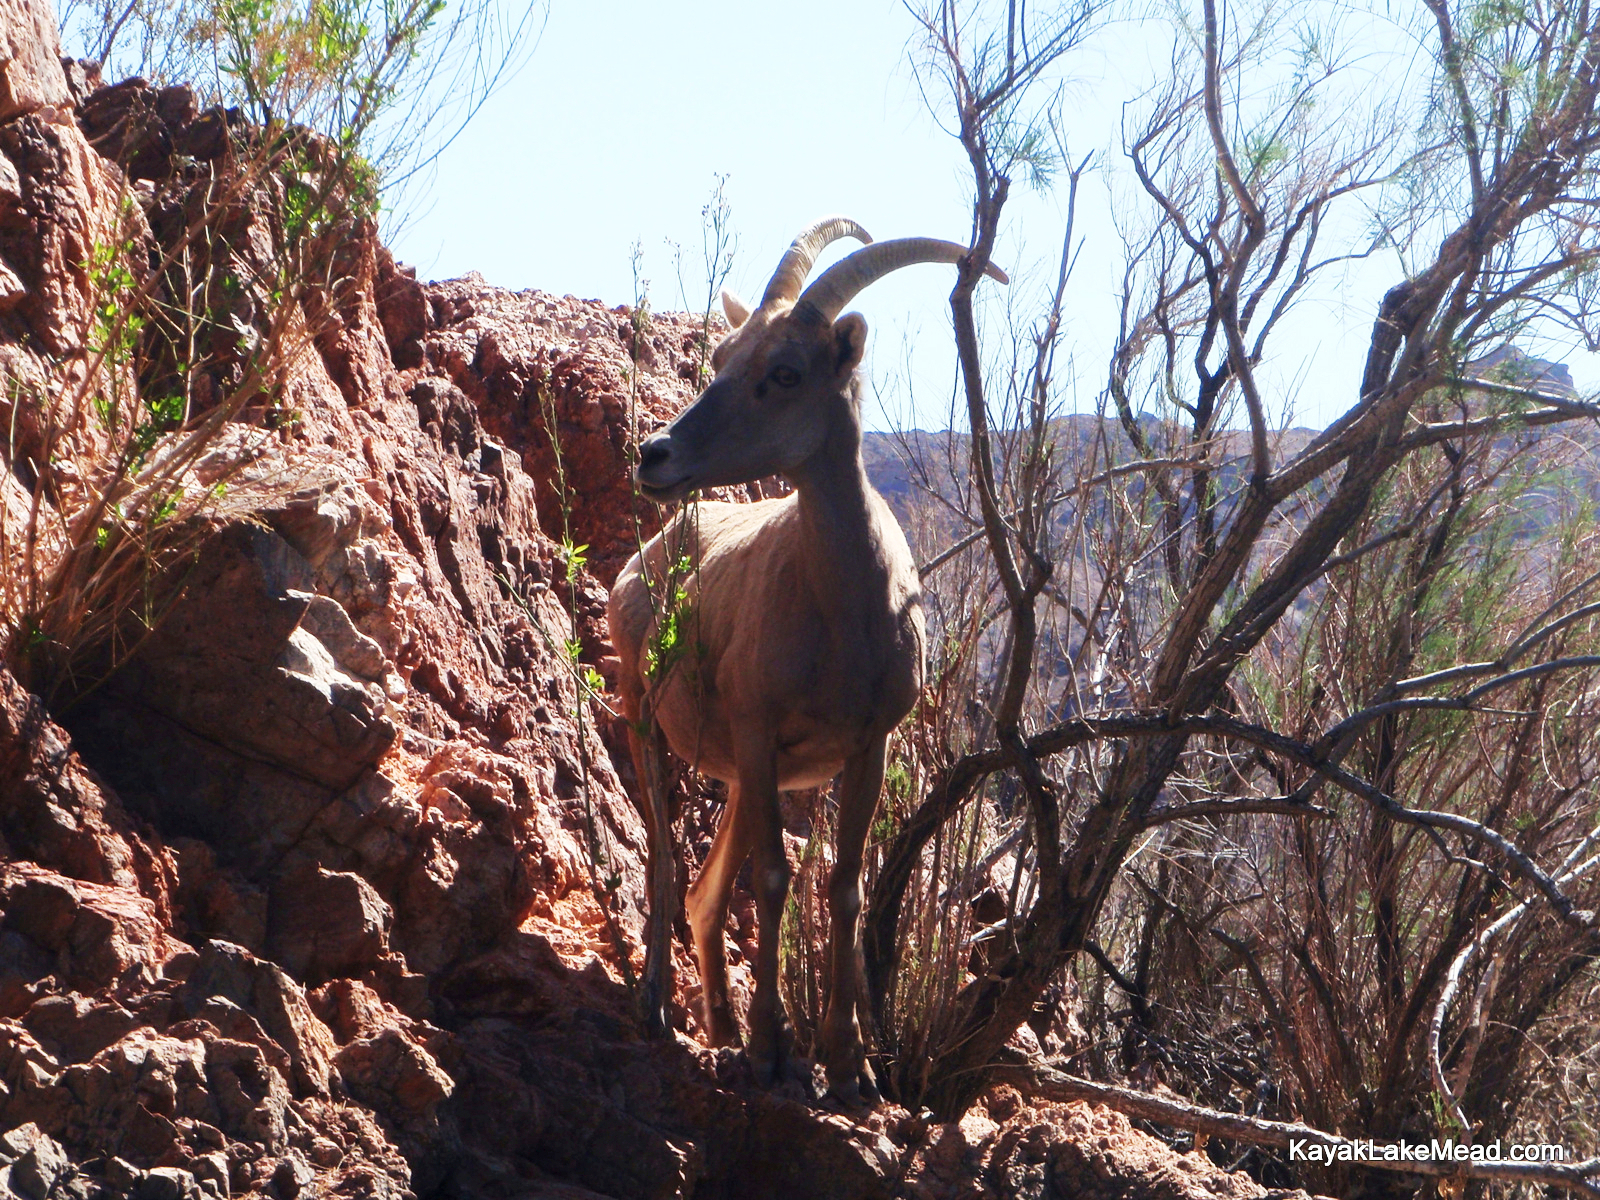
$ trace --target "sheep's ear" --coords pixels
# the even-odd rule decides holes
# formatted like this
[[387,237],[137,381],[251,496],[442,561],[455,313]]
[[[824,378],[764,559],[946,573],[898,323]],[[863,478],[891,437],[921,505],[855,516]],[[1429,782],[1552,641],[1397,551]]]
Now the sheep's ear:
[[864,354],[867,331],[867,323],[860,313],[848,313],[835,322],[833,329],[835,371],[838,376],[848,376],[860,362]]
[[724,289],[721,293],[721,301],[724,312],[731,327],[737,329],[749,319],[751,309],[734,293],[730,290]]

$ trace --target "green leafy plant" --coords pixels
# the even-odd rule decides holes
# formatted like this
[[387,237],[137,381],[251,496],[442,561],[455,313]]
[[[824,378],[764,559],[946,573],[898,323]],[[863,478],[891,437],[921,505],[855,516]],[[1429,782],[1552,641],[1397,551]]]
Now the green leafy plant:
[[[125,29],[138,26],[208,50],[182,60],[195,69],[203,103],[243,104],[257,124],[227,126],[228,153],[205,163],[180,158],[144,203],[167,215],[156,243],[148,242],[131,192],[122,197],[120,226],[87,249],[82,267],[91,296],[79,342],[44,369],[53,376],[45,385],[6,380],[7,461],[26,464],[27,504],[0,512],[0,551],[8,566],[0,590],[5,661],[52,703],[83,692],[125,658],[182,593],[186,567],[217,522],[248,516],[267,484],[228,489],[236,471],[298,415],[282,402],[285,380],[348,299],[349,251],[377,211],[379,193],[409,161],[387,126],[453,69],[440,58],[483,42],[436,0],[359,3],[352,0],[216,0],[137,3],[102,13],[69,7],[63,19],[82,22],[107,60]],[[531,28],[532,8],[509,27],[508,56]],[[509,57],[462,94],[478,103]]]

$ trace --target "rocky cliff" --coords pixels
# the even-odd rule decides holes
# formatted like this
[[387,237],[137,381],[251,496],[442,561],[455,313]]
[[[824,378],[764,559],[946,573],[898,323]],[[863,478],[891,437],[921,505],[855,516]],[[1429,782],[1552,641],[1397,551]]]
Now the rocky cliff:
[[[638,509],[626,479],[630,424],[653,424],[688,400],[698,358],[694,322],[660,316],[640,335],[625,310],[462,280],[425,285],[394,263],[367,222],[351,219],[336,231],[341,287],[300,301],[315,335],[281,381],[280,407],[241,413],[190,475],[203,490],[226,460],[229,511],[211,511],[160,618],[95,682],[50,705],[0,671],[0,1191],[26,1197],[401,1196],[506,1197],[1251,1196],[1262,1190],[1081,1106],[1033,1108],[1005,1089],[957,1125],[934,1126],[892,1106],[853,1115],[752,1086],[738,1056],[702,1049],[684,1002],[676,1041],[646,1042],[634,1021],[629,982],[641,959],[643,837],[614,716],[579,688],[567,641],[605,675],[604,588],[654,515]],[[106,434],[86,412],[57,413],[95,334],[94,248],[117,242],[148,265],[179,243],[189,180],[225,176],[234,147],[230,114],[198,111],[189,93],[131,81],[110,88],[56,55],[53,16],[35,0],[0,0],[0,359],[7,529],[38,502],[36,450],[49,439],[90,461]],[[276,236],[266,208],[240,203],[227,252],[244,255]],[[688,857],[704,852],[716,797],[683,787]],[[562,542],[588,546],[585,569],[569,572]]]

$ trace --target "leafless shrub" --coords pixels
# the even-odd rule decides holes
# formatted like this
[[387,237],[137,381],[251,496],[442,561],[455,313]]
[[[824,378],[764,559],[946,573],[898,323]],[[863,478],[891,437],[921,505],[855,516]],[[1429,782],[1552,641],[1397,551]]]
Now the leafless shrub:
[[[1053,991],[1068,973],[1080,984],[1091,1037],[1074,1064],[1104,1079],[1177,1088],[1200,1105],[1127,1103],[1132,1112],[1242,1113],[1278,1124],[1259,1136],[1211,1115],[1189,1118],[1280,1179],[1286,1122],[1378,1140],[1552,1140],[1594,1154],[1577,1082],[1594,1076],[1593,966],[1600,947],[1596,861],[1600,550],[1593,533],[1595,404],[1508,347],[1516,340],[1593,346],[1600,25],[1586,7],[1460,8],[1428,0],[1415,33],[1427,40],[1432,89],[1346,85],[1344,61],[1268,13],[1200,3],[1176,37],[1171,84],[1127,110],[1121,321],[1095,411],[1063,417],[1061,291],[1074,263],[1070,215],[1054,302],[985,360],[970,295],[991,251],[1013,177],[1055,165],[1075,197],[1080,172],[1028,99],[1099,15],[1081,6],[1043,28],[1012,4],[991,27],[947,1],[921,11],[930,77],[943,82],[975,187],[972,251],[952,295],[965,429],[911,469],[932,494],[911,521],[930,594],[930,697],[901,735],[898,769],[911,786],[890,798],[871,873],[864,942],[885,1077],[905,1102],[958,1113],[1049,1020]],[[1358,391],[1342,416],[1317,435],[1274,427],[1283,402],[1261,369],[1273,337],[1326,271],[1379,245],[1399,249],[1408,269],[1379,302]],[[1531,1175],[1474,1166],[1462,1172],[1475,1188],[1596,1190],[1590,1166]],[[1343,1194],[1414,1194],[1402,1175],[1300,1174],[1298,1179]]]

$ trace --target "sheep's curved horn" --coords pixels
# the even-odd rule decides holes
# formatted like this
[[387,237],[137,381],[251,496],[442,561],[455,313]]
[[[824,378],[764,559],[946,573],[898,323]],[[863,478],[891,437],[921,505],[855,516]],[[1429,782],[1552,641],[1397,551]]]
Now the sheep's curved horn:
[[799,296],[814,262],[823,249],[833,241],[849,236],[869,245],[872,237],[854,220],[839,215],[822,219],[809,226],[796,237],[778,265],[763,295],[760,308],[778,301],[792,301]]
[[[806,288],[795,307],[808,306],[829,323],[835,320],[856,294],[875,281],[902,267],[925,262],[955,263],[968,256],[969,248],[956,243],[930,238],[905,238],[876,243],[856,251],[833,265]],[[1010,282],[1005,273],[992,263],[986,267],[986,274],[1001,283]]]

